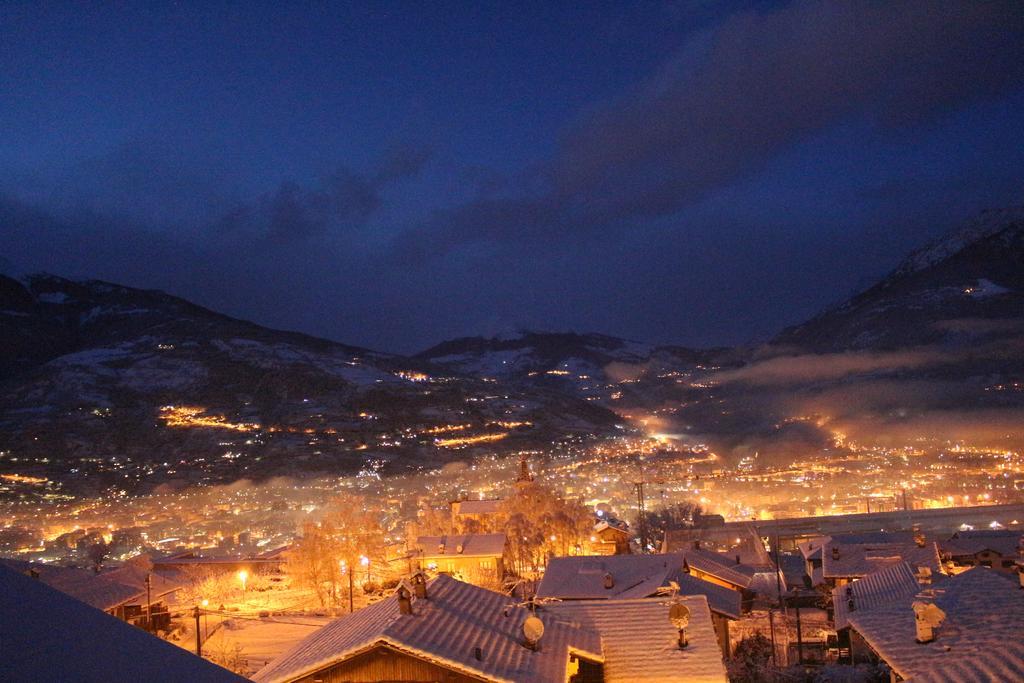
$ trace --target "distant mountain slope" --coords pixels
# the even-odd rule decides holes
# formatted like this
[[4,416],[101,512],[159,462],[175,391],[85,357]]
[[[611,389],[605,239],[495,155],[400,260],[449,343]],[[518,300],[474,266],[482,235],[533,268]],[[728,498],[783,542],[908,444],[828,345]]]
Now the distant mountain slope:
[[612,431],[616,416],[600,408],[559,392],[539,390],[526,393],[475,377],[466,377],[419,360],[370,351],[292,332],[277,331],[219,314],[161,292],[140,290],[97,281],[79,282],[52,276],[37,276],[20,281],[0,276],[0,470],[60,477],[73,464],[80,485],[85,479],[107,487],[119,481],[127,491],[177,480],[225,481],[239,477],[316,471],[340,473],[438,464],[459,456],[476,442],[437,444],[446,436],[482,436],[479,445],[495,451],[548,443],[569,434]]
[[941,343],[950,344],[973,343],[980,339],[989,340],[1003,336],[1021,336],[1024,331],[1024,206],[983,213],[973,221],[908,256],[888,277],[845,303],[778,335],[773,343],[817,351],[868,349],[886,350]]

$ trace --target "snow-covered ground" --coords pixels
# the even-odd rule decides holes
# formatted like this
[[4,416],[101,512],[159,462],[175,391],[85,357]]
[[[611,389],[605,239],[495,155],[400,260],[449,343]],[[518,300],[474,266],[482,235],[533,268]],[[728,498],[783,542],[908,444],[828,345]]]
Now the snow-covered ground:
[[[208,653],[230,653],[240,646],[240,657],[245,660],[250,675],[306,637],[333,620],[329,617],[283,615],[265,618],[234,618],[228,619],[210,635],[209,639],[204,645],[204,651]],[[187,647],[190,641],[186,640],[178,644]]]

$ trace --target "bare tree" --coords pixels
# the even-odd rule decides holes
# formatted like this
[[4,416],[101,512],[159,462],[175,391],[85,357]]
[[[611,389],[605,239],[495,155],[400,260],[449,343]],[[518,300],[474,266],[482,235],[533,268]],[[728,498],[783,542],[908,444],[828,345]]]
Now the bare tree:
[[88,547],[87,554],[95,573],[99,573],[103,564],[109,555],[110,549],[104,541],[100,541]]

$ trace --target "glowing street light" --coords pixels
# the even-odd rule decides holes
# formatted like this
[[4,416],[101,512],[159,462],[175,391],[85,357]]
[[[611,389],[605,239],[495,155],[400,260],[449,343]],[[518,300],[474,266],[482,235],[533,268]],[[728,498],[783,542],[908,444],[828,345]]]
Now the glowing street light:
[[245,569],[238,571],[237,576],[242,585],[243,599],[243,603],[245,600],[245,596],[246,586],[248,577],[248,573]]

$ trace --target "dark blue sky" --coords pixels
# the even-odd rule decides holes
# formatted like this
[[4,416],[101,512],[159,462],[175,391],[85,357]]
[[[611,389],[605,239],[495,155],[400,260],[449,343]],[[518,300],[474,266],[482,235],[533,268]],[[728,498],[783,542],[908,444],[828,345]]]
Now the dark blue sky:
[[773,3],[692,1],[671,3],[371,3],[346,7],[339,3],[132,3],[116,9],[71,3],[4,3],[0,10],[0,255],[9,270],[50,272],[163,289],[235,316],[385,350],[414,351],[451,336],[494,333],[514,328],[595,331],[657,342],[710,346],[764,338],[842,298],[890,269],[906,253],[984,208],[1024,202],[1024,4],[1006,3]]

